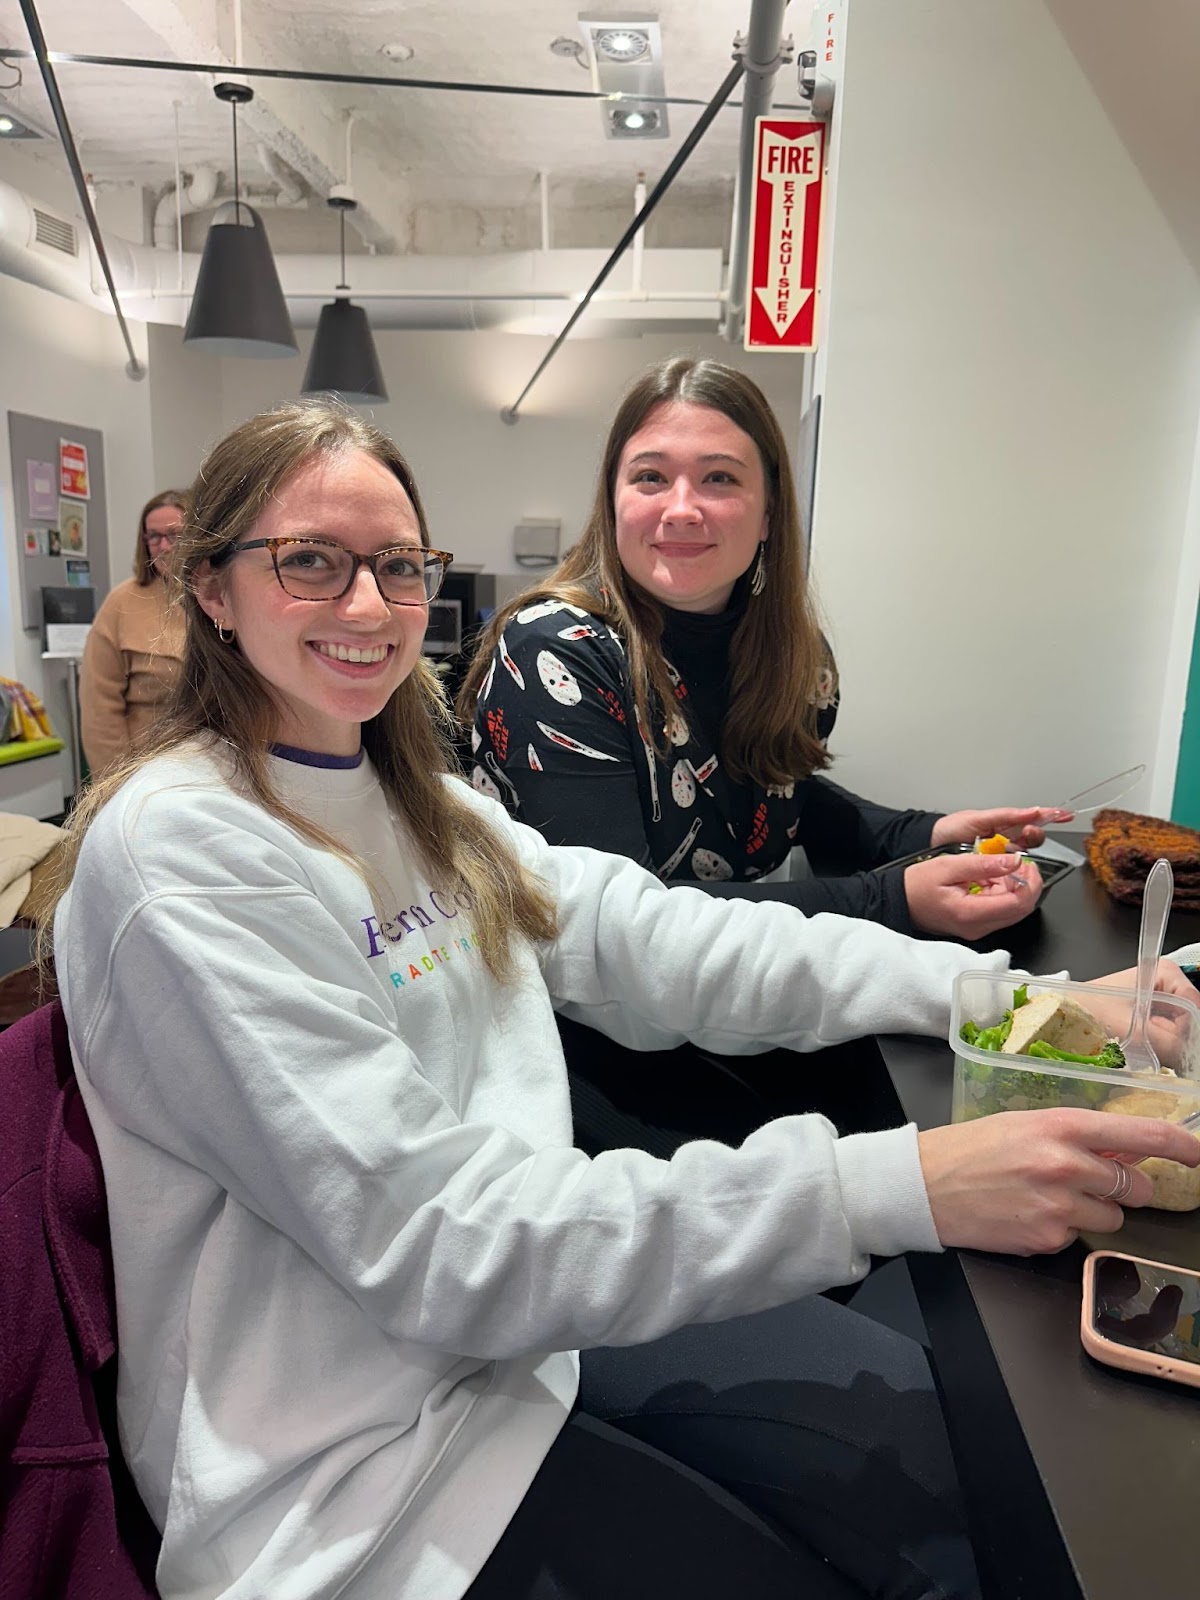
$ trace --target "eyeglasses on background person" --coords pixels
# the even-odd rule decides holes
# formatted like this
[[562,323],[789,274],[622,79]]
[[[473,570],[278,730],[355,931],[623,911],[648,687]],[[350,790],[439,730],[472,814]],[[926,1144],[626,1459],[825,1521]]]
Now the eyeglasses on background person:
[[318,539],[266,538],[237,543],[213,564],[217,565],[239,553],[260,548],[268,548],[279,585],[292,598],[317,601],[342,598],[355,583],[360,565],[370,568],[383,599],[391,605],[422,605],[433,599],[441,588],[446,570],[453,560],[453,553],[411,546],[390,547],[367,556],[359,555],[332,541]]

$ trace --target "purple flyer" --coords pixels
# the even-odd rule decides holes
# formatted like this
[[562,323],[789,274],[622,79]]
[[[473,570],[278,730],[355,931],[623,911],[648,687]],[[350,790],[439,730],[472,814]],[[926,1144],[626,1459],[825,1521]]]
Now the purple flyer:
[[58,514],[58,487],[55,466],[51,463],[27,459],[28,519],[34,521],[54,521]]

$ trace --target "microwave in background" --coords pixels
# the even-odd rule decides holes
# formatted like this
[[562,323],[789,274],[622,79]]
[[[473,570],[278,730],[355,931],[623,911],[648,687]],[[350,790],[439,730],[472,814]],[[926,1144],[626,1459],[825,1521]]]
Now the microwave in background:
[[462,600],[438,597],[428,603],[428,619],[423,648],[425,654],[436,656],[456,655],[461,652],[463,633]]

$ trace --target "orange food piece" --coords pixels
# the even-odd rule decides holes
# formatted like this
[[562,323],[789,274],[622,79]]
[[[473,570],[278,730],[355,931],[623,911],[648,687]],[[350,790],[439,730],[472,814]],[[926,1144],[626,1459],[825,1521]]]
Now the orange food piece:
[[988,838],[978,841],[976,848],[977,852],[983,854],[1003,854],[1008,852],[1010,848],[1009,841],[1004,835],[998,833]]

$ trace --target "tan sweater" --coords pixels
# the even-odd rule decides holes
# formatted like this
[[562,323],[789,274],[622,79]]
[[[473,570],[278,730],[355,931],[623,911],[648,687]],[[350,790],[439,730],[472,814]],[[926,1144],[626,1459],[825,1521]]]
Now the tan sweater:
[[83,656],[80,690],[82,740],[89,767],[96,777],[132,750],[137,739],[154,723],[174,684],[183,652],[184,624],[181,611],[168,606],[166,585],[157,577],[144,587],[131,578],[117,586],[104,600],[90,632]]

